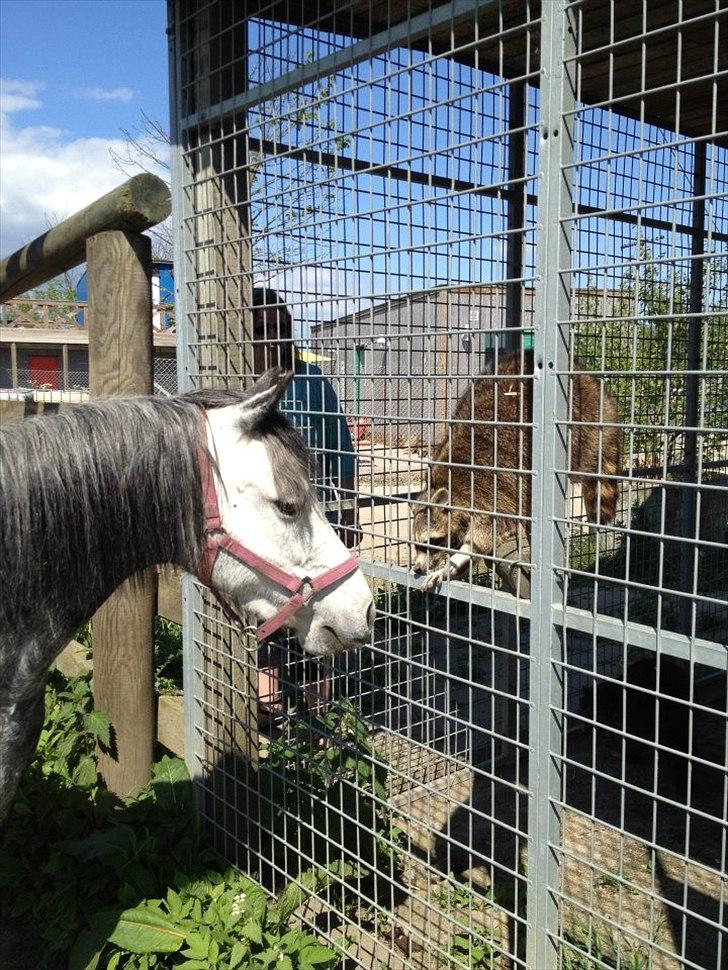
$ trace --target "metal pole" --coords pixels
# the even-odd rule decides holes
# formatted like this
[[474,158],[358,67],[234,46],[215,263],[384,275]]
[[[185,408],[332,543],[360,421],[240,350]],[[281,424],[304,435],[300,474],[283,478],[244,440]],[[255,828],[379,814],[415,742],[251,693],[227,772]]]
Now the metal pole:
[[13,341],[10,346],[11,360],[11,385],[14,390],[18,387],[18,369],[17,346],[16,342]]
[[68,344],[64,343],[62,346],[62,358],[63,380],[63,386],[64,390],[68,390],[70,386],[69,373],[69,361]]
[[555,0],[542,6],[541,111],[539,156],[538,265],[535,298],[533,420],[533,492],[532,573],[530,650],[529,793],[528,834],[528,931],[526,965],[534,970],[547,970],[558,965],[558,936],[559,910],[557,896],[561,839],[560,797],[562,788],[564,727],[563,720],[564,686],[559,661],[563,658],[565,635],[553,607],[563,598],[557,570],[565,563],[565,534],[560,522],[566,519],[568,481],[555,470],[567,468],[566,423],[568,416],[568,321],[570,314],[570,284],[572,208],[571,167],[574,152],[571,109],[576,101],[572,80],[575,35],[568,18],[568,0]]

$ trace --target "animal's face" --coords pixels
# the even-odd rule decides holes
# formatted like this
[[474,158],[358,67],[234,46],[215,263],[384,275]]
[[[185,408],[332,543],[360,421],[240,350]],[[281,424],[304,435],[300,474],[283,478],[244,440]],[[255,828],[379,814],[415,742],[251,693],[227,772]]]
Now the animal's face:
[[446,557],[448,549],[458,547],[457,536],[452,533],[456,524],[450,509],[450,501],[448,489],[442,487],[435,490],[430,497],[427,488],[417,497],[412,518],[412,537],[416,552],[413,567],[415,573],[425,573],[435,564]]
[[[306,468],[290,454],[291,445],[265,434],[265,414],[256,416],[252,412],[253,397],[250,404],[208,411],[212,450],[219,467],[218,499],[223,528],[239,542],[274,566],[299,578],[316,577],[348,559],[350,554],[333,530],[311,490]],[[369,642],[374,615],[373,598],[359,569],[338,584],[332,586],[291,617],[287,625],[295,631],[303,648],[313,655],[326,655]],[[261,622],[271,619],[289,599],[290,593],[254,569],[223,553],[217,557],[212,583],[238,612],[248,610]],[[274,397],[268,409],[275,406],[282,391]]]

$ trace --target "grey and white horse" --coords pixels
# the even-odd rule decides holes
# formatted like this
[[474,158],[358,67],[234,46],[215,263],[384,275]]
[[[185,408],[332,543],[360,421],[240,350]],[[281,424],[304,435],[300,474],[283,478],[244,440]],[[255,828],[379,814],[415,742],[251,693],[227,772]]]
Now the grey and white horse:
[[[0,429],[0,818],[5,816],[21,774],[33,755],[43,719],[43,696],[48,667],[75,632],[125,579],[153,564],[173,564],[203,576],[231,611],[246,611],[267,623],[283,614],[307,653],[325,655],[367,643],[375,614],[370,590],[349,556],[312,493],[307,447],[278,411],[278,402],[292,376],[273,368],[247,392],[203,391],[166,399],[140,397],[87,403],[53,416],[34,418]],[[294,579],[336,574],[317,595],[299,596],[297,612],[286,614],[293,591],[224,549],[200,569],[209,541],[204,478],[212,480],[219,523],[214,533],[243,544],[274,571]]]

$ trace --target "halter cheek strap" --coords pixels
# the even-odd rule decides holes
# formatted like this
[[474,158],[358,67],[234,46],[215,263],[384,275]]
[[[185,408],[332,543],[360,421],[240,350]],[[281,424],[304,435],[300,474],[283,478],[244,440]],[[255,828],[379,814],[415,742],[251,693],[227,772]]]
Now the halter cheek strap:
[[207,422],[204,413],[201,417],[201,435],[198,447],[198,460],[205,517],[205,543],[197,574],[200,581],[211,589],[228,619],[242,626],[240,618],[224,601],[220,593],[212,584],[212,575],[218,556],[223,552],[269,579],[274,583],[290,592],[290,598],[273,617],[257,628],[256,637],[259,643],[266,639],[283,626],[301,609],[310,603],[313,599],[356,571],[358,564],[355,558],[351,556],[338,565],[313,578],[307,576],[301,578],[286,572],[255,553],[240,543],[222,527],[214,475],[207,448]]

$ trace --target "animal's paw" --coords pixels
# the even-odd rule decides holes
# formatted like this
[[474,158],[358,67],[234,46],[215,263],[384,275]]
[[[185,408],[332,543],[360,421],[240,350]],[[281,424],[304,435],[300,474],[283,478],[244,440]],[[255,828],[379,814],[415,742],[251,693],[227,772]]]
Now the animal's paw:
[[438,569],[432,571],[426,576],[421,588],[423,592],[437,591],[445,580],[449,578],[450,574],[449,566],[447,564]]

